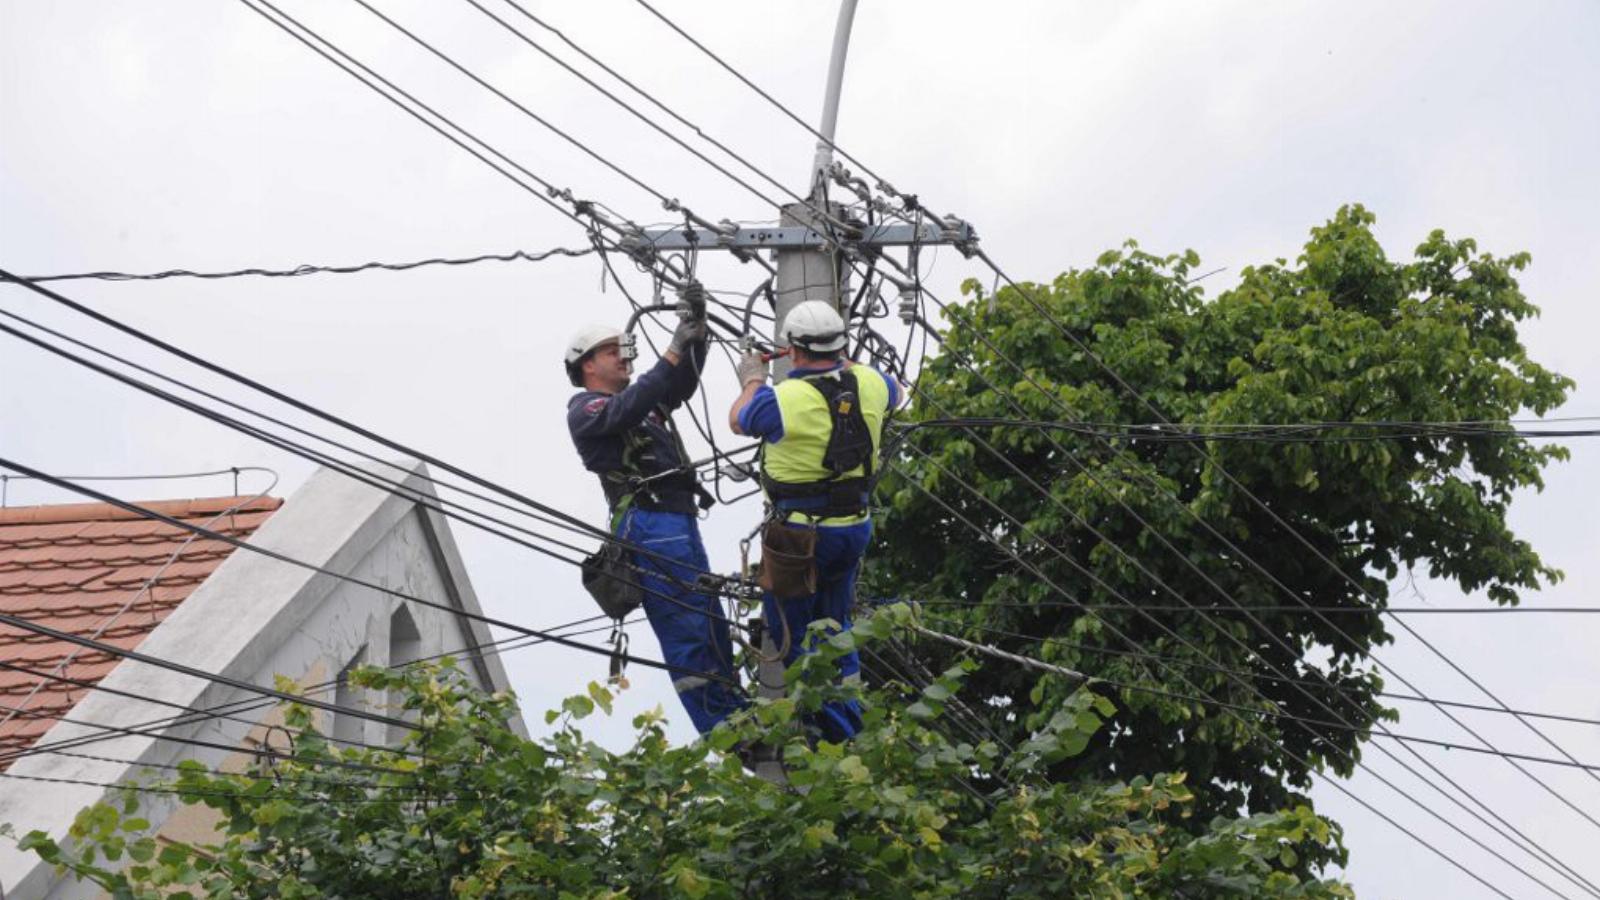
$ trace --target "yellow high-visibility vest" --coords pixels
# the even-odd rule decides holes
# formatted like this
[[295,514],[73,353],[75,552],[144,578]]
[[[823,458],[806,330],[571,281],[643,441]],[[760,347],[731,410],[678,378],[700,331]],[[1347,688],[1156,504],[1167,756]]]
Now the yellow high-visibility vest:
[[[824,378],[838,378],[842,369],[816,375],[792,376],[773,387],[783,425],[783,435],[779,442],[762,444],[763,474],[775,481],[793,484],[815,483],[830,480],[833,474],[822,464],[832,431],[833,418],[822,393],[806,381]],[[882,425],[889,409],[889,388],[883,376],[871,367],[858,365],[853,367],[862,414],[870,434],[874,459],[879,451]],[[856,524],[869,518],[864,514],[858,516],[822,518],[816,524],[831,526]],[[859,466],[839,476],[841,480],[866,476],[865,467]],[[801,511],[789,514],[789,521],[808,522],[812,520]]]

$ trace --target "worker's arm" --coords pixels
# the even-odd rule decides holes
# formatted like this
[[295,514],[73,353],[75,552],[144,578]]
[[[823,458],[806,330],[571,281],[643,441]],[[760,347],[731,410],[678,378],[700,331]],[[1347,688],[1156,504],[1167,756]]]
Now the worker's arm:
[[669,358],[674,367],[671,377],[671,386],[665,404],[669,409],[674,409],[686,402],[693,396],[699,386],[701,375],[704,369],[708,346],[706,339],[702,335],[700,339],[690,342],[682,355],[669,349],[663,358]]
[[[766,382],[769,372],[769,363],[759,351],[749,351],[740,361],[737,367],[737,373],[743,389],[730,408],[729,417],[730,429],[737,435],[754,434],[762,436],[743,415],[764,387],[769,400],[772,390],[766,387]],[[775,399],[771,402],[775,409]]]
[[639,424],[654,409],[665,400],[670,389],[674,363],[664,354],[657,364],[616,395],[593,393],[572,406],[569,411],[569,427],[575,438],[600,437],[621,433]]

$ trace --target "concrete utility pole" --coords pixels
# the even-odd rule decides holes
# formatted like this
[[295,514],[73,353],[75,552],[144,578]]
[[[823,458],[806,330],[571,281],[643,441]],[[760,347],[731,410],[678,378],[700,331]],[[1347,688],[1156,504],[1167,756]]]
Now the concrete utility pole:
[[[832,303],[844,315],[837,245],[816,249],[775,250],[777,272],[774,279],[774,342],[780,346],[788,313],[798,304],[815,299]],[[815,209],[826,211],[835,218],[842,218],[842,208],[828,201],[828,169],[830,165],[845,63],[857,0],[842,0],[836,25],[820,127],[821,138],[817,141],[807,195]],[[763,661],[758,667],[757,696],[778,699],[786,694],[784,661],[780,660],[769,628],[764,628],[762,645]],[[780,224],[786,227],[797,226],[827,234],[826,223],[818,221],[815,210],[797,202],[783,207]],[[760,760],[754,769],[757,776],[776,784],[788,783],[780,760]],[[773,381],[784,379],[793,363],[787,356],[774,361]],[[790,642],[798,637],[792,633],[788,635]]]
[[[775,341],[781,345],[787,315],[798,304],[811,300],[829,301],[844,315],[838,247],[832,246],[820,250],[776,250],[777,273],[774,284]],[[824,210],[835,218],[842,218],[842,208],[829,202],[827,188],[845,64],[857,0],[842,0],[836,24],[820,125],[813,163],[808,175],[808,198],[815,210]],[[827,233],[826,223],[817,221],[816,211],[796,202],[783,207],[781,222],[783,226],[800,226]],[[774,362],[773,377],[775,382],[785,378],[792,363],[787,357]]]
[[[842,0],[836,25],[818,139],[803,202],[784,205],[777,227],[739,227],[725,220],[716,228],[688,226],[657,230],[637,229],[622,242],[631,252],[645,256],[689,250],[729,250],[747,261],[754,252],[772,251],[776,264],[773,288],[774,331],[770,337],[773,347],[784,347],[783,326],[789,313],[802,302],[819,299],[833,304],[850,325],[845,303],[851,259],[870,258],[894,246],[954,245],[969,253],[977,238],[968,224],[954,217],[925,219],[919,211],[913,224],[867,224],[847,221],[845,205],[828,201],[828,183],[836,178],[860,195],[867,190],[866,183],[834,169],[833,148],[846,57],[857,0]],[[757,696],[780,699],[786,693],[784,666],[768,628],[761,628],[763,661],[758,668]],[[763,759],[755,762],[755,774],[780,785],[787,782],[779,759]],[[915,311],[915,291],[904,285],[901,316],[909,322]],[[908,221],[916,200],[899,194],[906,207],[898,211],[874,204],[880,210]],[[787,358],[773,361],[773,378],[783,380],[792,365]],[[893,189],[880,183],[879,188],[893,195]]]

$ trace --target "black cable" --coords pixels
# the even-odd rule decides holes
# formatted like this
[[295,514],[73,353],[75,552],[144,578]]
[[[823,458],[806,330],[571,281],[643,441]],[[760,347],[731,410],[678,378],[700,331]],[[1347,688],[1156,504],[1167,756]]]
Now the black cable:
[[[182,707],[186,712],[129,726],[127,734],[159,737],[159,731],[230,717],[233,713],[251,712],[276,704],[273,699],[257,700],[230,701],[216,706],[193,709]],[[487,649],[494,655],[543,643],[544,638],[528,638],[519,635],[462,647],[388,667],[393,672],[458,654],[471,654],[481,659]],[[47,743],[39,743],[0,755],[0,764],[8,764],[15,759],[41,752],[49,752],[61,748],[75,748],[117,738],[120,734],[108,731],[98,735],[90,735]],[[575,637],[615,627],[608,616],[603,614],[544,629],[551,632],[561,631],[599,619],[607,619],[607,623],[598,628],[567,632],[562,636]],[[339,678],[303,687],[305,693],[323,693],[337,688],[341,683]],[[369,746],[360,742],[323,735],[324,740],[358,746]],[[637,624],[637,619],[625,624]]]
[[[1352,791],[1336,779],[1329,779],[1328,784],[1343,793],[1365,809],[1391,825],[1489,889],[1500,896],[1509,898],[1509,895],[1466,866]],[[972,522],[917,481],[907,478],[908,482],[939,504],[947,513],[960,521],[1063,596],[1070,596],[1040,570],[994,539],[980,526]],[[1480,841],[1415,797],[1357,759],[1356,764],[1382,783],[1443,823],[1532,880],[1548,888],[1543,882]],[[1257,727],[1239,717],[1236,711],[1230,710],[1225,706],[1218,706],[1230,714],[1260,740],[1272,743],[1272,739]],[[1113,624],[1101,620],[1111,632],[1134,649],[1143,646]],[[1313,772],[1316,768],[1309,759],[1302,757],[1285,747],[1283,752]],[[1212,699],[1209,694],[1192,683],[1181,673],[1177,673],[1179,679],[1185,682],[1198,696]],[[1304,723],[1297,723],[1303,728],[1310,728]]]
[[[1332,688],[1339,693],[1347,692],[1325,681],[1320,684],[1314,679],[1300,678],[1288,679],[1280,676],[1228,667],[1146,651],[1124,650],[1065,640],[1053,635],[1033,635],[960,620],[928,618],[929,623],[937,623],[946,627],[958,625],[1010,638],[1042,644],[1047,643],[1087,653],[1147,659],[1225,674],[1279,683],[1295,682],[1316,687]],[[1427,703],[1499,714],[1510,713],[1497,707],[1414,695],[1375,691],[1375,696],[1414,702]],[[1600,726],[1600,719],[1516,710],[1517,714],[1569,723]],[[1480,749],[1476,751],[1499,755],[1496,751]],[[936,601],[919,601],[923,606]]]
[[[982,250],[975,250],[976,255],[1054,326],[1065,337],[1098,366],[1123,390],[1149,410],[1160,421],[1165,424],[1168,420],[1151,401],[1135,389],[1034,297],[1012,279]],[[1202,446],[1191,442],[1184,444],[1199,454],[1277,524],[1339,577],[1358,590],[1376,605],[1378,601],[1364,585],[1348,574],[1255,494],[1222,467],[1220,461]],[[1296,603],[1305,605],[1305,600],[1251,556],[1158,482],[1154,482],[1155,488],[1170,499],[1226,547],[1272,582]],[[1404,620],[1395,618],[1400,627],[1497,704],[1509,710],[1509,706],[1446,654],[1441,651]],[[1578,762],[1573,756],[1531,722],[1518,718],[1519,722],[1572,762]],[[1550,793],[1596,828],[1600,828],[1600,820],[1577,807],[1572,801],[1545,786]],[[1313,612],[1328,627],[1355,646],[1360,644],[1332,620]],[[1442,708],[1441,713],[1488,746],[1494,746]],[[1374,655],[1374,662],[1393,674],[1415,692],[1423,693]],[[1280,643],[1281,637],[1258,622],[1257,626]],[[1045,393],[1059,409],[1063,405],[1054,393]],[[1153,535],[1165,545],[1171,545],[1158,530]],[[1192,561],[1174,546],[1173,552],[1192,565]],[[1118,501],[1138,518],[1143,519],[1119,497]],[[1590,772],[1590,777],[1600,783],[1600,775]]]
[[[927,428],[1025,428],[1060,431],[1078,435],[1111,440],[1127,440],[1130,444],[1182,442],[1190,443],[1231,442],[1266,443],[1346,443],[1393,440],[1459,438],[1563,438],[1600,436],[1600,429],[1519,429],[1502,426],[1474,426],[1368,423],[1352,423],[1267,426],[1236,433],[1162,430],[1157,426],[1096,427],[1074,422],[994,417],[963,417],[923,420],[903,426],[898,437],[903,438],[913,432]],[[1373,434],[1331,435],[1312,433],[1320,431],[1372,429]]]
[[828,147],[853,162],[865,172],[881,182],[884,180],[864,164],[841,148],[815,128],[745,76],[655,8],[645,0],[637,0],[637,2],[670,28],[710,58],[744,84],[777,108]]
[[[1133,692],[1150,694],[1323,727],[1365,734],[1373,738],[1385,738],[1399,742],[1441,747],[1448,750],[1455,750],[1590,771],[1600,771],[1600,765],[1582,763],[1547,757],[1480,748],[1437,739],[1389,732],[1373,733],[1368,729],[1353,725],[1291,714],[1276,709],[1256,707],[1176,692],[1166,689],[1096,676],[1088,678],[1087,686],[1106,685]],[[979,631],[1033,641],[1049,641],[1024,634],[953,621],[943,624],[969,627]],[[1135,654],[1154,660],[1173,661],[1169,658],[1154,654]],[[1232,670],[1213,668],[1214,671],[1232,672]],[[1181,665],[1190,664],[1179,661],[1174,661]],[[1106,651],[1116,653],[1125,651]]]
[[[288,761],[294,759],[293,755],[266,747],[254,748],[191,737],[156,736],[156,739],[191,746],[256,756],[260,758]],[[35,710],[0,706],[25,718],[41,719],[117,732],[121,735],[135,735],[131,729],[106,723],[92,722],[61,714],[50,714]],[[408,775],[408,771],[350,761],[329,759],[326,764],[336,767],[356,771],[368,771],[394,775]],[[419,729],[415,723],[406,723],[409,729]],[[7,756],[4,761],[8,763],[19,756]],[[347,708],[341,715],[350,713]]]
[[[660,561],[676,562],[646,547],[616,538],[607,531],[569,514],[449,463],[437,457],[382,436],[356,424],[191,353],[68,298],[54,291],[19,278],[0,268],[0,277],[7,277],[24,287],[92,319],[206,370],[407,456],[420,460],[533,509],[599,539],[617,543],[635,554]],[[1,324],[1,330],[62,355],[69,355]],[[80,360],[81,364],[100,369],[95,364]]]
[[[1333,614],[1376,615],[1381,612],[1391,614],[1459,614],[1463,615],[1548,613],[1559,614],[1600,614],[1600,607],[1449,607],[1413,606],[1401,607],[1385,606],[1380,608],[1364,607],[1300,606],[1267,606],[1249,606],[1252,611],[1260,613],[1297,613],[1311,611]],[[924,605],[949,605],[978,607],[1039,608],[1065,607],[1099,610],[1126,608],[1116,604],[1086,604],[1046,601],[1028,602],[933,600],[917,600]],[[1238,612],[1233,607],[1154,605],[1145,604],[1141,607],[1147,611],[1206,614]]]
[[[522,41],[671,141],[766,203],[783,212],[783,206],[705,155],[563,60],[521,31],[483,6],[476,0],[464,0]],[[518,13],[552,33],[591,62],[645,98],[699,136],[790,197],[824,219],[833,219],[826,211],[817,208],[772,177],[637,86],[513,0],[504,1]],[[843,227],[844,223],[834,220],[835,225]]]
[[[297,567],[453,615],[493,625],[530,637],[539,637],[560,645],[608,657],[614,656],[611,651],[565,638],[498,618],[469,612],[445,603],[428,600],[363,579],[300,560],[282,553],[160,513],[83,486],[65,481],[0,456],[0,465],[31,475],[43,481],[138,515]],[[63,632],[0,613],[0,623],[161,667],[183,665],[146,657],[140,654]],[[680,674],[690,674],[727,684],[729,680],[717,674],[690,669],[663,662],[624,654],[625,661]],[[272,689],[256,687],[235,679],[220,682],[241,690],[266,692],[285,700],[294,700],[295,696]],[[175,670],[203,679],[224,679],[228,676],[210,675],[184,666]],[[410,723],[384,716],[376,720],[408,728],[413,727]],[[334,705],[307,700],[308,704],[333,712],[340,709]]]
[[[660,201],[667,209],[672,209],[677,202],[602,155],[589,146],[553,124],[476,74],[364,0],[352,0],[358,5],[445,63],[514,107],[594,160]],[[269,0],[256,0],[267,5]]]
[[[213,797],[240,800],[260,800],[259,795],[191,788],[178,788],[53,777],[26,775],[9,772],[0,772],[0,778],[55,784],[97,787],[105,789],[183,797]],[[428,796],[424,794],[408,797],[384,796],[377,797],[347,798],[321,797],[319,802],[337,805],[348,805],[382,803],[414,803]],[[473,798],[446,797],[436,798],[427,797],[438,802],[458,802],[463,799],[477,799]]]
[[[569,565],[580,566],[580,560],[571,559],[446,508],[443,504],[459,507],[478,517],[564,549],[584,553],[584,549],[452,501],[431,497],[394,480],[356,468],[347,462],[272,434],[75,355],[0,324],[0,333],[9,334],[135,388],[269,444],[327,467],[369,486],[398,496],[437,513]],[[718,617],[692,606],[679,598],[636,582],[624,582],[656,597],[702,615]],[[670,571],[646,570],[636,563],[627,563],[628,567],[641,574],[659,574],[686,590],[699,593],[697,587],[685,584]],[[45,331],[51,330],[1,309],[0,314],[18,320]],[[658,552],[636,551],[652,558],[662,558]],[[632,547],[630,542],[616,538],[615,543]],[[734,628],[743,626],[729,621]]]
[[[1287,650],[1288,646],[1283,637],[1265,625],[1219,586],[1186,554],[1170,542],[1160,530],[1153,528],[1142,514],[1130,505],[1125,498],[1105,485],[1072,451],[1054,440],[1047,432],[1046,438],[1054,448],[1139,523],[1184,565],[1194,572],[1223,599],[1241,610],[1251,620],[1253,625],[1270,639]],[[1273,574],[1223,535],[1158,482],[1136,468],[1135,472],[1161,494],[1184,508],[1186,512],[1212,534],[1290,597],[1298,604],[1305,605],[1305,600],[1285,585]],[[1053,392],[1046,390],[1025,370],[997,347],[980,329],[971,325],[970,320],[956,317],[953,309],[924,288],[924,296],[933,300],[951,321],[960,324],[999,358],[1012,367],[1021,377],[1064,412],[1069,412]],[[1521,767],[1516,761],[1508,758],[1508,763],[1582,818],[1598,826],[1600,822],[1534,774]],[[1175,599],[1186,604],[1192,602],[1173,589],[1132,556],[1113,542],[1107,543],[1111,547]],[[1059,501],[970,429],[968,433],[1006,466],[1032,484],[1036,490],[1060,506]],[[970,360],[963,360],[966,367],[1000,396],[1021,416],[1027,413],[1009,393],[1000,391]],[[1487,747],[1495,748],[1491,742],[1443,707],[1436,707],[1437,711]],[[1373,654],[1374,663],[1393,675],[1418,695],[1427,696],[1406,678]],[[1320,619],[1357,645],[1344,631],[1327,619],[1319,615]],[[1239,638],[1224,628],[1218,632],[1234,643],[1240,643]],[[1123,452],[1103,441],[1112,455]],[[1081,522],[1081,518],[1063,505],[1062,508]],[[1431,762],[1418,756],[1424,764],[1433,767]],[[1083,522],[1093,532],[1098,533],[1093,527]],[[947,352],[955,352],[946,345]],[[1299,655],[1290,650],[1291,655]]]
[[[1093,524],[1086,521],[1076,512],[1063,504],[1029,475],[1019,468],[974,431],[967,428],[967,434],[991,455],[1008,467],[1011,471],[1021,478],[1037,492],[1058,506],[1069,516],[1104,542],[1163,590],[1172,595],[1174,599],[1184,603],[1191,603],[1188,599],[1177,591],[1111,540],[1100,532]],[[1132,607],[1160,630],[1190,649],[1196,651],[1202,656],[1206,655],[1195,647],[1193,643],[1167,626],[1158,619],[1145,612],[1130,600],[1083,566],[1075,560],[1063,553],[1052,545],[1045,543],[1045,548],[1053,552],[1065,562],[1107,590]],[[1544,850],[1538,844],[1530,840],[1517,829],[1487,806],[1472,793],[1463,788],[1441,770],[1430,760],[1406,745],[1401,744],[1410,752],[1425,766],[1434,772],[1448,783],[1481,807],[1489,814],[1515,832],[1532,846]],[[961,485],[975,496],[980,501],[994,510],[1018,527],[1022,528],[1025,533],[1029,530],[1009,512],[1005,510],[964,481],[960,476],[950,472],[936,462],[932,463],[956,483]],[[1461,801],[1441,789],[1418,773],[1402,760],[1386,749],[1380,746],[1380,749],[1413,774],[1420,778],[1431,787],[1438,791],[1450,801],[1459,805],[1469,813],[1493,828],[1491,824],[1475,811],[1464,806]],[[1082,473],[1097,485],[1104,491],[1110,491],[1092,472],[1078,460],[1075,454],[1057,444],[1056,446],[1066,457],[1074,462]],[[1200,570],[1184,557],[1185,561],[1189,563],[1199,577],[1225,600],[1237,606],[1238,602],[1234,599],[1202,570]],[[1300,692],[1315,704],[1349,724],[1339,711],[1330,706],[1317,695],[1301,687]],[[1020,408],[1015,401],[1009,394],[1003,393],[983,376],[976,368],[969,365],[970,369],[988,386],[989,390],[993,391],[1004,398],[1021,412]],[[1216,627],[1215,623],[1211,623],[1220,635],[1249,653],[1253,652],[1239,637],[1228,630]],[[1553,790],[1535,775],[1523,768],[1513,759],[1506,757],[1507,763],[1513,766],[1536,783],[1544,787],[1554,795],[1560,797]],[[1440,712],[1450,718],[1491,749],[1495,749],[1492,744],[1467,726],[1456,719],[1446,710],[1440,708]],[[1267,633],[1268,637],[1281,645],[1285,644],[1284,640],[1276,633],[1264,628],[1259,621],[1252,616],[1250,617],[1257,627]],[[1141,521],[1143,520],[1136,511],[1127,505],[1126,501],[1119,496],[1113,496],[1117,501],[1133,515]],[[1312,731],[1303,723],[1298,723],[1314,737],[1338,750],[1337,746],[1332,744],[1325,738]],[[1239,684],[1247,690],[1264,697],[1257,687],[1250,683],[1239,679]],[[1585,886],[1591,892],[1600,897],[1600,889],[1585,880]],[[1001,549],[1020,561],[1020,557],[1000,545],[998,541],[993,541],[996,547]],[[1363,766],[1354,755],[1339,750],[1341,754]],[[937,401],[927,395],[922,396],[940,406],[940,412],[949,415]],[[1141,649],[1136,642],[1127,641],[1132,649]],[[981,341],[989,342],[987,338],[980,331],[977,335]],[[1572,871],[1570,866],[1557,860],[1558,865]],[[1494,829],[1502,836],[1512,840],[1504,832],[1498,829]],[[918,453],[931,460],[930,456],[918,448]],[[1527,849],[1513,840],[1512,843],[1520,849]],[[986,539],[993,538],[980,528]],[[1065,596],[1071,597],[1057,587],[1056,590]],[[942,501],[935,498],[937,502],[949,509]],[[1386,726],[1378,724],[1379,729],[1387,730]],[[1155,537],[1164,540],[1158,532]],[[1454,823],[1445,822],[1454,829]],[[1096,616],[1100,621],[1105,622],[1104,618]],[[978,528],[980,527],[969,523],[970,527]],[[1570,806],[1571,802],[1561,798]],[[1023,373],[1025,378],[1032,378]],[[1407,683],[1415,691],[1415,687]],[[1407,798],[1417,802],[1414,798]],[[927,493],[926,488],[921,488]],[[1291,655],[1296,655],[1290,650]],[[923,487],[918,483],[919,488]],[[936,303],[938,298],[934,298]],[[965,521],[965,517],[960,517]],[[1268,665],[1272,665],[1269,661]]]
[[[501,174],[514,183],[563,215],[587,229],[591,224],[555,202],[551,197],[563,195],[560,189],[517,163],[477,137],[321,37],[313,31],[266,0],[254,0],[328,47],[350,62],[342,61],[253,4],[250,0],[239,0],[242,4],[372,90]],[[514,169],[538,183],[544,190],[536,190],[490,160],[481,153],[378,87],[373,81],[356,72],[352,64],[368,76],[476,143]],[[15,276],[8,276],[9,280],[16,280]]]
[[429,266],[463,266],[489,261],[509,262],[516,261],[538,262],[558,255],[576,258],[593,253],[591,249],[555,248],[532,254],[521,250],[505,254],[485,254],[463,258],[434,258],[403,263],[369,262],[354,265],[336,266],[301,265],[292,269],[280,270],[249,268],[226,271],[199,272],[183,269],[174,269],[144,274],[104,271],[36,276],[26,276],[27,280],[37,282],[92,279],[117,282],[126,281],[155,281],[181,277],[211,280],[250,276],[273,277],[297,277],[315,274],[349,274],[377,270],[402,272]]
[[[1075,511],[1067,507],[1041,486],[1030,476],[1019,468],[974,431],[968,428],[967,433],[982,447],[990,454],[1007,466],[1011,471],[1020,477],[1036,491],[1058,506],[1081,526],[1087,528],[1091,533],[1096,535],[1104,542],[1163,590],[1172,595],[1174,599],[1186,604],[1191,602],[1187,598],[1173,588],[1117,544],[1102,534],[1090,523],[1086,521]],[[1045,547],[1053,552],[1065,562],[1092,580],[1137,611],[1160,630],[1190,649],[1195,651],[1203,658],[1206,654],[1198,650],[1191,641],[1181,635],[1153,616],[1139,608],[1137,604],[1130,600],[1079,563],[1046,542]],[[1490,808],[1471,792],[1462,787],[1441,770],[1431,761],[1407,745],[1401,744],[1424,765],[1483,809],[1487,813],[1517,834],[1531,846],[1549,855],[1540,845],[1528,838],[1518,829]],[[1520,849],[1533,855],[1533,851],[1511,839],[1505,832],[1495,827],[1474,810],[1467,807],[1459,800],[1417,772],[1408,764],[1382,746],[1378,748],[1398,763],[1409,772],[1415,775],[1447,799],[1461,807],[1471,815],[1483,822]],[[995,510],[1018,527],[1022,527],[1024,531],[1028,531],[1027,527],[1018,521],[1014,515],[1000,507],[991,500],[966,483],[963,479],[934,462],[937,467],[958,484],[962,485],[982,502]],[[1208,586],[1217,591],[1223,599],[1233,604],[1243,612],[1243,607],[1238,607],[1238,601],[1233,598],[1203,571],[1198,569],[1191,561],[1184,557],[1184,561],[1188,562],[1190,566]],[[1103,490],[1109,493],[1109,489],[1095,476],[1091,470],[1080,461],[1071,451],[1056,444],[1055,446],[1070,460],[1076,465],[1081,472]],[[1321,698],[1315,694],[1303,688],[1299,688],[1300,692],[1315,704],[1349,724],[1350,724],[1339,711],[1330,706]],[[1566,802],[1570,807],[1571,803],[1563,798],[1536,776],[1522,767],[1517,761],[1509,757],[1504,757],[1508,764],[1516,768],[1527,777],[1544,787],[1554,795]],[[1359,766],[1366,768],[1364,764],[1359,761],[1358,757],[1344,751],[1328,741],[1325,737],[1318,735],[1303,723],[1297,723],[1316,739],[1329,745]],[[1004,398],[1021,413],[1020,408],[1014,399],[1008,394],[1002,393],[975,368],[969,365],[969,369],[988,385],[989,390],[993,391]],[[1249,653],[1253,652],[1239,637],[1228,630],[1217,627],[1213,621],[1213,626],[1220,635]],[[1492,749],[1497,749],[1488,741],[1454,717],[1446,710],[1439,708],[1440,712],[1448,717],[1479,740]],[[1265,628],[1260,621],[1247,613],[1252,621],[1272,639],[1281,645],[1286,644],[1281,636]],[[1576,873],[1570,866],[1550,855],[1555,865],[1560,867],[1557,872],[1572,881],[1572,877],[1560,871],[1564,869]],[[1134,510],[1119,496],[1113,495],[1115,500],[1142,522],[1142,517]],[[1264,697],[1254,685],[1241,679],[1237,682],[1247,690]],[[1590,892],[1600,896],[1600,889],[1578,875],[1576,877],[1584,881],[1584,885]],[[1421,807],[1433,814],[1454,829],[1459,830],[1454,823],[1444,819],[1426,806]],[[1132,649],[1141,649],[1137,643],[1124,638]],[[979,339],[987,343],[988,339],[980,331],[977,335]],[[1003,548],[996,540],[994,544],[1005,552],[1011,553],[1007,548]],[[926,458],[932,459],[929,455],[919,449],[914,448]],[[1421,806],[1420,802],[1403,793],[1406,797]],[[924,397],[938,405],[940,405],[925,393]],[[1069,595],[1057,588],[1058,592],[1070,599]],[[948,505],[935,498],[937,502],[949,509]],[[1386,725],[1378,724],[1379,728],[1387,731]],[[1407,681],[1407,686],[1415,690],[1417,689]],[[1020,561],[1020,557],[1011,552],[1012,556]],[[1373,773],[1375,777],[1380,777],[1369,768],[1368,771]],[[1104,618],[1096,616],[1102,622],[1106,622]],[[1155,537],[1163,539],[1159,533]],[[984,532],[986,538],[992,537]],[[1032,378],[1023,373],[1025,378]],[[979,528],[969,523],[970,527]],[[927,493],[926,488],[921,488]],[[1382,661],[1377,661],[1380,666]],[[1384,782],[1392,787],[1389,782]],[[937,304],[937,298],[933,298]],[[1276,666],[1272,666],[1276,672]],[[1535,859],[1539,857],[1535,853]],[[1496,851],[1490,850],[1493,854]],[[967,521],[963,516],[963,521]],[[1528,877],[1533,878],[1530,874]],[[1268,665],[1272,665],[1269,661]]]

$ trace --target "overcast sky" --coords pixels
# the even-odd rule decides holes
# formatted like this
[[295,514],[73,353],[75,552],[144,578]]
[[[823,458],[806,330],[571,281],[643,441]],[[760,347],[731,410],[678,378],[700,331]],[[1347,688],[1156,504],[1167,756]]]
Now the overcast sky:
[[[1352,200],[1369,206],[1389,254],[1402,258],[1435,226],[1496,252],[1532,251],[1523,286],[1544,314],[1523,331],[1534,357],[1580,382],[1564,415],[1600,415],[1594,261],[1600,208],[1600,5],[1590,2],[1239,3],[866,3],[856,19],[838,142],[901,188],[973,222],[993,256],[1017,278],[1047,279],[1132,236],[1153,252],[1197,249],[1220,291],[1242,266],[1294,254],[1309,229]],[[378,98],[239,3],[0,2],[0,266],[23,274],[337,264],[585,246],[577,226]],[[345,276],[61,285],[65,293],[260,380],[598,523],[604,514],[598,485],[581,470],[561,422],[569,389],[557,365],[564,336],[585,321],[621,322],[627,304],[588,258]],[[310,473],[305,463],[4,338],[0,343],[0,451],[29,464],[68,474],[160,473],[263,464],[280,471],[286,496]],[[711,219],[771,219],[772,208],[636,123],[464,3],[379,1],[384,10],[646,182]],[[787,185],[804,187],[810,137],[627,0],[529,7]],[[427,55],[352,2],[289,0],[283,8],[482,135],[532,171],[643,224],[668,218],[656,201]],[[1522,615],[1413,617],[1423,634],[1514,707],[1600,718],[1600,638],[1589,617]],[[831,3],[665,3],[668,14],[809,120],[818,114],[835,9]],[[1530,606],[1597,605],[1588,588],[1600,571],[1592,509],[1600,488],[1597,445],[1574,442],[1572,460],[1550,470],[1547,491],[1518,498],[1512,522],[1569,579],[1528,602]],[[1347,826],[1351,880],[1365,897],[1487,896],[1485,889],[1334,790],[1318,785],[1318,807]],[[538,626],[591,615],[572,569],[460,527],[455,530],[487,612]],[[1498,812],[1600,883],[1600,830],[1502,763],[1465,753],[1423,750]],[[531,718],[605,672],[603,659],[543,647],[510,654],[506,664]],[[1546,894],[1364,774],[1347,786],[1514,896]],[[16,287],[0,288],[0,305],[207,385],[216,384],[68,316]],[[1379,655],[1433,696],[1477,702],[1484,697],[1412,642],[1402,640]],[[664,703],[680,740],[692,735],[661,674],[639,670],[617,718],[596,732],[615,743],[634,711]],[[715,511],[705,530],[714,567],[728,571],[759,510],[749,502]],[[1530,766],[1558,792],[1600,819],[1600,782],[1576,770]],[[1507,751],[1554,753],[1521,727],[1485,714],[1468,719]],[[224,494],[232,486],[213,481],[115,486],[128,499]],[[1600,763],[1600,727],[1540,723],[1579,760]],[[1369,764],[1477,835],[1485,833],[1369,747]],[[1419,577],[1395,602],[1444,605],[1487,602]],[[754,267],[707,259],[703,273],[714,288],[748,290],[760,280]],[[979,270],[946,251],[925,278],[943,296]],[[1445,721],[1405,706],[1401,730],[1461,740]],[[724,363],[708,374],[712,419],[720,421],[735,384]],[[64,493],[12,483],[11,504],[67,501]],[[635,627],[633,649],[656,656],[653,636]],[[1528,858],[1489,835],[1484,839],[1524,865]]]

